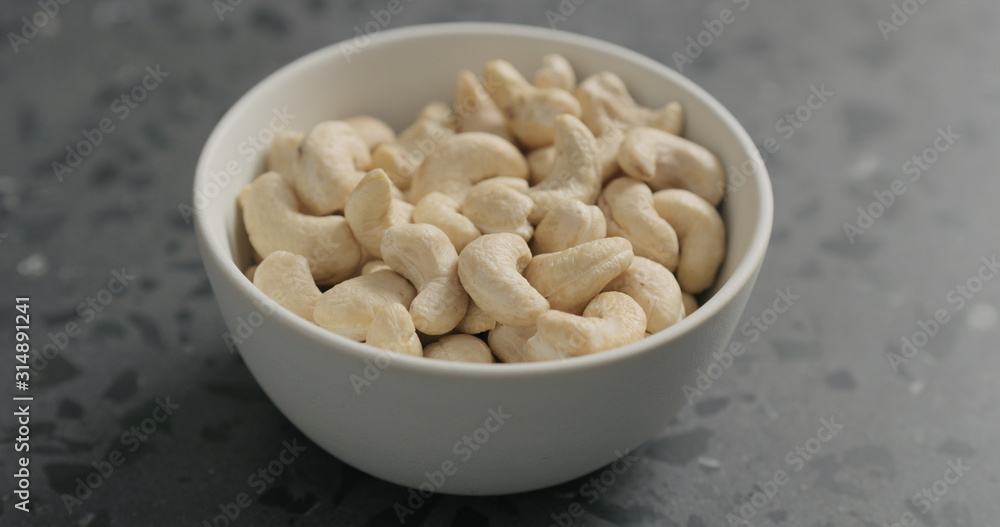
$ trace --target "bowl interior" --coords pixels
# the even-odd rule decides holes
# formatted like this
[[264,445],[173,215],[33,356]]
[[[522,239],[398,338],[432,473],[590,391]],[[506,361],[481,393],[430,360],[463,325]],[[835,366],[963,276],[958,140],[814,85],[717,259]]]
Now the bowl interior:
[[[754,144],[733,117],[713,98],[685,78],[661,64],[630,51],[597,40],[556,31],[512,25],[460,23],[413,27],[382,32],[366,42],[350,41],[314,52],[272,74],[241,98],[222,119],[204,147],[195,178],[196,225],[205,244],[206,258],[215,259],[228,279],[245,282],[247,294],[263,302],[267,299],[242,277],[241,270],[251,263],[250,248],[235,201],[241,188],[263,171],[267,144],[277,130],[308,130],[318,122],[366,113],[384,120],[398,131],[410,124],[424,105],[434,100],[451,104],[455,75],[464,68],[480,74],[485,61],[499,57],[509,61],[530,78],[544,53],[563,54],[575,68],[579,79],[601,71],[611,71],[621,77],[638,103],[654,108],[678,100],[687,112],[684,136],[712,150],[727,168],[729,190],[721,208],[728,229],[727,255],[714,288],[705,295],[712,297],[697,313],[662,333],[673,334],[712,315],[714,303],[719,305],[754,277],[765,252],[771,224],[771,188]],[[331,342],[342,340],[331,334]]]

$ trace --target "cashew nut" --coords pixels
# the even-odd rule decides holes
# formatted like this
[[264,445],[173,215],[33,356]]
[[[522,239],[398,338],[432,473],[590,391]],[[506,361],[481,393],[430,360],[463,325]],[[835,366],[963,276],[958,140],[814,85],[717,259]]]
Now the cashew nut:
[[540,67],[535,73],[532,84],[537,88],[557,88],[572,92],[576,86],[576,76],[574,70],[568,61],[562,56],[558,54],[547,54],[542,57]]
[[305,257],[285,251],[276,251],[271,253],[258,265],[253,281],[254,285],[266,295],[284,308],[313,323],[313,312],[315,305],[321,294],[312,277],[308,263]]
[[574,198],[590,205],[594,203],[601,189],[601,181],[596,162],[594,136],[586,126],[576,117],[564,114],[555,117],[555,147],[557,155],[551,175],[533,187],[529,188],[528,195],[536,203],[529,219],[533,224],[537,224],[550,211],[564,201]]
[[298,147],[305,134],[297,131],[280,131],[275,134],[273,139],[268,148],[266,159],[266,171],[272,171],[280,173],[291,181],[293,177],[293,173],[295,169],[295,163],[298,156]]
[[454,104],[459,118],[458,129],[459,133],[472,132],[485,132],[500,136],[509,141],[513,141],[506,119],[496,104],[473,73],[467,70],[462,70],[458,75],[454,91]]
[[486,63],[484,75],[487,85],[496,86],[490,95],[507,118],[512,132],[517,139],[528,148],[536,148],[552,144],[555,136],[554,122],[557,115],[568,114],[579,117],[581,113],[580,104],[570,92],[557,88],[537,88],[528,83],[520,73],[508,62],[501,60],[496,60]]
[[344,119],[344,121],[351,126],[366,145],[370,152],[380,145],[394,142],[396,139],[396,135],[393,129],[383,121],[374,117],[366,115],[360,115]]
[[430,192],[417,202],[412,214],[414,223],[425,223],[433,225],[442,230],[448,236],[458,253],[461,253],[467,244],[482,234],[469,218],[459,212],[460,208],[459,202],[447,195],[439,192]]
[[[602,182],[606,181],[617,174],[619,170],[617,155],[625,136],[624,130],[617,127],[611,127],[603,133],[595,134],[595,153]],[[557,153],[553,145],[532,150],[527,156],[532,184],[537,184],[549,177],[554,170]]]
[[278,172],[268,172],[259,177],[241,191],[238,199],[247,233],[255,252],[264,257],[273,252],[283,250],[306,257],[313,276],[317,283],[323,284],[336,282],[351,275],[361,261],[361,248],[355,239],[345,218],[341,216],[312,216],[299,213],[299,203],[295,193],[288,182]]
[[455,134],[456,126],[456,117],[447,104],[436,102],[429,104],[423,108],[415,122],[397,137],[397,142],[380,145],[372,152],[372,168],[383,168],[398,188],[406,190],[410,187],[412,176],[428,154],[441,142]]
[[617,237],[591,241],[559,252],[539,255],[532,258],[525,271],[524,275],[528,282],[544,297],[548,300],[551,309],[575,313],[579,313],[605,286],[629,267],[633,258],[632,246],[627,239]]
[[689,316],[695,311],[699,308],[699,303],[695,296],[689,293],[682,292],[682,300],[684,308],[684,317]]
[[638,127],[628,132],[618,154],[618,162],[624,172],[637,179],[644,181],[654,190],[660,190],[668,188],[682,188],[695,193],[707,201],[714,207],[720,203],[725,192],[725,175],[721,164],[716,156],[705,148],[684,138],[654,128]]
[[547,213],[535,229],[534,237],[531,242],[531,247],[535,255],[557,252],[591,241],[605,238],[607,234],[606,229],[606,221],[603,213],[599,207],[585,204],[576,200],[566,200]]
[[408,309],[417,292],[407,279],[392,271],[379,271],[341,282],[325,292],[316,303],[313,316],[318,325],[344,337],[358,341],[366,341],[370,327],[377,313],[385,306],[396,303]]
[[581,316],[566,313],[554,310],[546,312],[538,318],[537,333],[527,341],[527,354],[537,357],[553,357],[566,358],[591,354],[636,342],[644,338],[647,321],[642,308],[630,296],[617,292],[606,292],[598,295],[589,303]]
[[619,76],[609,72],[603,72],[591,76],[580,83],[574,94],[581,104],[581,119],[596,134],[602,134],[613,127],[623,130],[638,126],[652,127],[676,135],[680,135],[684,122],[684,113],[682,108],[677,102],[672,102],[657,110],[642,107],[631,97],[625,84]]
[[458,271],[461,282],[474,302],[487,314],[500,324],[520,327],[533,326],[538,317],[549,309],[549,303],[521,274],[531,261],[531,251],[522,237],[509,233],[486,234],[468,244],[459,257]]
[[377,258],[381,257],[381,243],[384,232],[392,226],[409,223],[413,212],[413,205],[392,197],[392,183],[383,169],[376,169],[369,172],[358,184],[348,197],[345,207],[344,215],[356,239],[369,254]]
[[424,356],[433,359],[461,362],[480,363],[494,363],[493,357],[490,348],[479,338],[469,335],[448,335],[429,345],[424,350]]
[[436,335],[444,334],[455,328],[466,314],[468,297],[458,277],[458,255],[446,234],[438,228],[428,224],[406,224],[392,227],[384,232],[381,248],[382,258],[392,269],[408,279],[419,292],[410,305],[410,314],[417,329],[425,334]]
[[677,279],[684,291],[697,294],[711,286],[725,255],[725,242],[726,236],[725,225],[718,211],[709,203],[692,192],[680,189],[669,189],[653,193],[653,201],[656,212],[673,227],[677,234],[680,247],[680,257],[677,269]]
[[455,329],[460,333],[473,334],[477,334],[492,330],[497,326],[496,321],[484,312],[475,302],[470,300],[468,306],[465,316]]
[[559,358],[558,356],[548,356],[538,357],[527,354],[527,342],[536,332],[536,328],[532,326],[528,327],[516,327],[501,325],[497,325],[495,329],[490,331],[488,337],[488,343],[495,356],[503,363],[518,363],[545,360],[553,360]]
[[529,188],[526,180],[514,178],[490,178],[482,181],[473,186],[468,193],[462,206],[462,211],[482,233],[510,232],[519,235],[527,241],[531,239],[534,230],[528,218],[534,206],[533,200],[522,192]]
[[527,179],[528,169],[525,159],[514,145],[499,136],[482,132],[468,132],[445,139],[429,154],[414,174],[410,196],[412,202],[417,202],[430,192],[441,192],[450,196],[461,203],[472,186],[482,180],[497,176]]
[[612,236],[622,236],[631,242],[636,255],[652,259],[672,271],[677,268],[679,245],[677,234],[668,222],[659,216],[654,208],[652,191],[643,182],[627,177],[620,177],[610,182],[604,190],[599,200],[599,205],[606,215],[608,234]]
[[347,197],[364,175],[371,163],[371,156],[364,142],[350,125],[342,121],[326,121],[316,125],[303,138],[299,145],[299,154],[291,178],[303,208],[304,212],[314,215],[326,215],[343,209]]
[[684,316],[685,311],[683,304],[681,290],[673,274],[660,264],[649,259],[636,256],[627,270],[608,284],[604,291],[617,291],[628,295],[640,305],[646,315],[647,321],[646,331],[656,333],[680,321]]
[[253,282],[256,270],[259,264],[253,264],[245,269],[244,274],[249,281]]
[[393,270],[385,262],[379,259],[375,259],[367,262],[363,265],[360,271],[361,275],[365,275],[384,270]]
[[402,354],[420,357],[423,356],[423,347],[416,332],[414,325],[407,310],[401,303],[391,303],[380,309],[376,314],[368,331],[368,338],[366,343],[374,347]]

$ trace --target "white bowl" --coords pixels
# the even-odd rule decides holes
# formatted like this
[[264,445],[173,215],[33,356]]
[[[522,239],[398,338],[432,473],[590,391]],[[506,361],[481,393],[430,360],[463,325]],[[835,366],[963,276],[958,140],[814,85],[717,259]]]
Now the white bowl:
[[[208,276],[227,325],[250,371],[276,406],[311,440],[343,461],[363,471],[398,484],[452,494],[481,495],[527,491],[568,481],[601,467],[659,432],[686,402],[684,386],[694,387],[696,378],[728,344],[760,269],[771,230],[773,207],[769,178],[752,141],[731,114],[698,86],[662,64],[610,43],[558,31],[503,24],[458,23],[419,26],[382,32],[367,42],[349,41],[324,48],[288,64],[250,90],[222,118],[204,146],[195,174],[196,231]],[[373,114],[401,130],[429,100],[451,101],[452,84],[459,69],[479,72],[487,59],[504,58],[529,75],[546,52],[565,55],[582,78],[605,69],[621,76],[638,102],[652,107],[679,100],[687,113],[686,137],[714,151],[728,168],[730,190],[721,209],[728,228],[728,255],[710,299],[699,310],[673,327],[634,344],[594,355],[557,362],[501,365],[464,364],[393,355],[337,336],[278,307],[251,284],[242,273],[251,256],[235,202],[240,189],[263,171],[264,151],[254,147],[248,135],[266,141],[273,127],[307,130],[317,122],[359,114]],[[283,110],[295,117],[276,118]]]

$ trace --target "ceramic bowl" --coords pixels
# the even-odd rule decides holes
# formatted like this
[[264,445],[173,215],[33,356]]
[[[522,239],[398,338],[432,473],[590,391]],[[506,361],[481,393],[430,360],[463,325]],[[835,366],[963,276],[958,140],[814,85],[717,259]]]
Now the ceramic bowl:
[[[727,346],[745,306],[765,254],[772,223],[772,193],[767,173],[748,134],[722,105],[695,84],[660,63],[613,44],[559,31],[503,24],[458,23],[418,26],[380,32],[368,40],[354,39],[318,50],[285,66],[256,85],[225,114],[207,140],[197,166],[194,185],[195,227],[205,267],[229,332],[228,343],[236,343],[249,370],[276,406],[311,440],[347,464],[385,480],[430,492],[472,495],[522,492],[562,483],[604,466],[661,431],[687,401],[685,392]],[[278,307],[242,275],[252,256],[235,201],[240,189],[263,171],[266,144],[277,130],[307,130],[317,122],[360,114],[378,116],[399,130],[408,125],[427,101],[450,101],[455,76],[462,68],[480,72],[487,59],[504,58],[530,76],[545,53],[564,54],[582,78],[605,69],[621,76],[638,102],[654,108],[676,99],[686,110],[685,136],[715,152],[726,166],[729,188],[721,210],[728,228],[727,257],[704,306],[678,324],[635,344],[589,356],[556,362],[486,365],[457,363],[393,355],[335,335]]]

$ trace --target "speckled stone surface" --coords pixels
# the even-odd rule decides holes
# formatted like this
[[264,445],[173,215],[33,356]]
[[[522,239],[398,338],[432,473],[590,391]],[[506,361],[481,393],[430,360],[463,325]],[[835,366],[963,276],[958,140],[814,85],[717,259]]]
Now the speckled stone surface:
[[[610,2],[562,0],[566,20],[555,17],[561,2],[414,0],[389,25],[394,27],[439,21],[484,20],[549,25],[618,43],[672,66],[691,47],[683,72],[728,106],[760,146],[766,146],[777,202],[772,245],[746,313],[747,330],[734,336],[749,348],[664,430],[636,453],[639,460],[612,482],[590,484],[602,471],[551,489],[514,496],[470,498],[435,496],[406,521],[406,525],[545,526],[561,521],[590,526],[720,526],[747,517],[752,525],[884,527],[894,525],[987,527],[999,525],[1000,392],[997,388],[1000,281],[978,281],[982,258],[997,254],[997,156],[1000,97],[998,3],[982,0],[965,2],[862,0],[819,2],[728,0],[701,2]],[[211,1],[72,0],[15,51],[10,39],[39,8],[34,2],[5,2],[0,19],[0,260],[0,475],[0,524],[7,526],[202,526],[243,493],[250,497],[232,525],[399,525],[393,506],[408,499],[408,490],[361,473],[311,445],[273,406],[221,338],[224,328],[201,264],[193,233],[177,209],[190,198],[192,172],[202,144],[220,116],[240,95],[276,68],[314,49],[355,35],[386,2],[243,1],[220,19]],[[16,295],[30,295],[34,344],[56,352],[31,379],[31,514],[15,510],[13,308]],[[55,175],[52,166],[104,119],[115,128],[69,172]],[[122,461],[91,495],[67,509],[62,497],[117,452]],[[255,475],[295,441],[307,449],[269,483]],[[164,75],[134,109],[120,99],[158,65]],[[733,18],[700,54],[691,43],[727,8]],[[931,337],[920,338],[921,327],[940,309],[948,318]],[[769,313],[779,289],[796,298],[785,313]],[[881,217],[863,220],[851,243],[844,224],[858,225],[859,206]],[[877,192],[887,201],[894,181],[901,194],[879,212]],[[902,336],[924,345],[903,355]],[[817,431],[831,420],[836,436]]]

